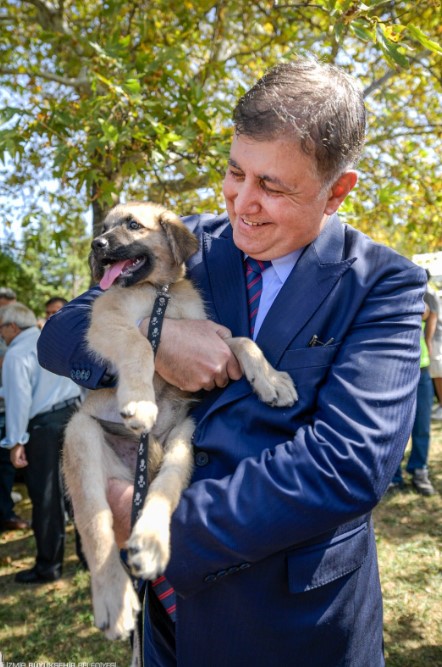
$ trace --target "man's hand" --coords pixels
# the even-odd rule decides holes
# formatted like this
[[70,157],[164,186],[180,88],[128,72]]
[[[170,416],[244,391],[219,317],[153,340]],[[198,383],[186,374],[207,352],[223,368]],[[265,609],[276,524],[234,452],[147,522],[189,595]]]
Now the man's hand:
[[10,458],[12,465],[16,468],[22,468],[27,466],[28,462],[26,457],[25,448],[23,445],[17,444],[10,450]]
[[131,531],[131,516],[132,500],[134,488],[130,483],[112,477],[109,481],[107,491],[107,497],[113,516],[113,526],[116,543],[120,549],[125,547]]
[[[237,360],[223,339],[232,337],[229,329],[223,326],[207,320],[176,320],[165,318],[163,325],[161,339],[156,359],[156,370],[166,381],[186,391],[195,392],[201,389],[210,390],[216,387],[225,387],[230,380],[237,380],[241,378],[243,373]],[[142,332],[146,336],[148,320],[144,320],[139,327]]]

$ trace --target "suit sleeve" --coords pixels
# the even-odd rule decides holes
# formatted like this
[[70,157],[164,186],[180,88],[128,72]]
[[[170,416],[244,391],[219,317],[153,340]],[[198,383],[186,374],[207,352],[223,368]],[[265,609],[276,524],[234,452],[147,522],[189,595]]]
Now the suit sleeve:
[[56,313],[45,323],[38,342],[38,358],[41,366],[55,374],[68,377],[78,384],[90,389],[94,389],[111,385],[113,381],[112,371],[91,354],[87,347],[86,334],[89,324],[92,305],[94,300],[101,294],[101,290],[96,287],[73,300]]
[[[422,271],[413,267],[384,277],[371,288],[348,329],[326,378],[318,393],[314,415],[295,432],[293,439],[264,450],[255,457],[244,458],[232,474],[221,479],[206,479],[195,482],[184,493],[172,521],[171,560],[165,575],[180,595],[187,597],[213,584],[210,573],[226,571],[240,563],[254,564],[276,553],[298,546],[371,511],[384,493],[402,457],[413,423],[415,407],[415,395],[419,374],[420,338],[423,286]],[[222,419],[229,420],[227,409]]]

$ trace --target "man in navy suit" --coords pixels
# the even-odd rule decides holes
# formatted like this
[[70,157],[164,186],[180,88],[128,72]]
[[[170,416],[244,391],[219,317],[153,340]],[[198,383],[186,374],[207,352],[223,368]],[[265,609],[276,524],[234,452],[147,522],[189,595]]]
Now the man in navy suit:
[[[339,220],[335,212],[357,182],[355,167],[365,139],[365,112],[362,96],[354,81],[339,69],[302,58],[273,68],[239,101],[234,113],[235,130],[224,186],[227,216],[192,216],[185,221],[200,240],[200,248],[188,264],[189,274],[201,291],[211,320],[203,322],[165,320],[156,371],[186,390],[206,390],[194,413],[195,471],[172,520],[171,559],[165,575],[177,593],[176,624],[172,622],[149,591],[144,630],[145,664],[166,667],[275,667],[383,667],[382,603],[371,511],[383,495],[401,459],[412,426],[419,369],[419,340],[425,278],[423,270]],[[262,288],[253,336],[271,363],[292,376],[300,397],[292,408],[273,408],[259,402],[222,337],[250,335],[244,261],[260,260]],[[52,371],[76,377],[90,388],[104,385],[112,371],[88,357],[81,345],[91,301],[100,292],[96,289],[68,305],[47,323],[40,339],[40,362]],[[120,541],[127,539],[131,488],[116,482],[108,489]],[[72,341],[72,331],[83,332]]]

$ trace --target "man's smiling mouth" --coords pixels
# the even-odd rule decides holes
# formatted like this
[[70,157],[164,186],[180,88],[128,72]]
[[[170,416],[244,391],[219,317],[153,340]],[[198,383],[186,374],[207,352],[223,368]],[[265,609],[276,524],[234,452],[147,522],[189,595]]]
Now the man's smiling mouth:
[[267,224],[264,222],[255,222],[248,220],[244,218],[241,218],[242,222],[248,226],[261,226]]

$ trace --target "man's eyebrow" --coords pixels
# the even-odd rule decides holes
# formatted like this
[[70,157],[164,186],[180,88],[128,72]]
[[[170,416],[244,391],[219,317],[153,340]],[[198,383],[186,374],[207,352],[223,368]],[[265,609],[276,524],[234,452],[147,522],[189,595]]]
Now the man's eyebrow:
[[[265,175],[267,174],[258,175],[258,178],[263,181],[271,183],[276,185],[282,189],[291,192],[292,188],[278,178],[273,176]],[[233,167],[241,171],[243,170],[238,163],[234,159],[230,157],[228,161],[229,166]]]
[[241,170],[241,169],[237,162],[230,157],[229,156],[228,162],[229,166],[231,166]]

